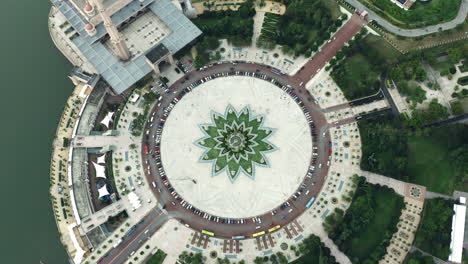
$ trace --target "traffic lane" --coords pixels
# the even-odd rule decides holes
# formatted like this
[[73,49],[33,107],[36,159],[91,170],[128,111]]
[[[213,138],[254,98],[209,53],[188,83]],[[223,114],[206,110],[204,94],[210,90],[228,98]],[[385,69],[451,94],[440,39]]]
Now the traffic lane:
[[[262,73],[274,78],[283,83],[290,81],[288,80],[289,76],[278,76],[270,73],[270,68],[261,65],[247,64],[240,64],[239,66],[230,64],[223,64],[225,65],[213,66],[220,69],[214,70],[210,68],[207,70],[195,72],[199,74],[192,73],[188,79],[188,83],[192,82],[218,72],[221,69],[225,71],[237,70],[248,71],[255,71],[257,68]],[[196,219],[199,220],[191,224],[194,226],[198,226],[202,229],[207,229],[213,226],[213,224],[223,225],[230,229],[230,233],[234,232],[238,233],[246,228],[245,224],[237,225],[231,225],[215,223],[205,219],[188,211],[190,215],[190,219],[185,219],[185,221]],[[278,222],[282,224],[287,221],[277,221],[270,217],[264,217],[261,225],[272,225]],[[164,107],[169,104],[175,96],[172,92],[169,96],[165,96],[160,108]],[[179,80],[175,85],[171,86],[177,95],[184,87],[180,86],[184,81]],[[159,194],[160,197],[166,198],[172,202],[176,202],[171,195],[166,192],[166,188],[163,188],[162,195]],[[179,210],[175,208],[180,206],[181,210],[186,209],[177,204],[175,207],[170,203],[166,203],[167,211],[176,210]],[[158,180],[161,177],[156,177],[149,172],[146,178]],[[252,222],[251,224],[250,230],[246,232],[247,234],[253,232],[254,228],[257,224]],[[150,141],[150,146],[154,147],[155,143]],[[151,131],[155,131],[157,126],[153,126]],[[303,93],[305,94],[310,96],[310,93]],[[320,188],[315,188],[318,192]],[[152,193],[155,193],[154,189]],[[312,190],[311,193],[315,193]],[[296,202],[292,203],[296,205]],[[235,226],[241,226],[238,228]],[[300,95],[302,94],[299,90]],[[151,164],[154,163],[150,161]]]
[[[275,75],[274,77],[277,79],[278,79]],[[263,223],[262,224],[263,226]]]
[[385,83],[387,79],[386,77],[386,73],[382,73],[380,76],[380,86],[381,90],[386,98],[390,106],[391,106],[392,112],[395,115],[399,115],[399,112],[397,107],[394,101],[393,100],[392,96],[391,96]]
[[356,119],[356,120],[365,119],[369,119],[380,115],[392,113],[392,109],[390,108],[391,107],[387,108],[380,110],[365,114],[357,116]]
[[[133,256],[136,256],[136,253],[140,247],[144,244],[144,242],[150,239],[160,228],[168,219],[158,216],[152,220],[149,226],[147,226],[145,230],[132,240],[132,242],[119,253],[116,257],[112,263],[123,263],[129,259],[132,252],[135,252]],[[149,232],[145,233],[147,229]]]
[[357,99],[348,103],[352,106],[357,106],[374,102],[375,101],[382,99],[384,96],[381,88],[379,90],[376,94],[363,98]]
[[[129,247],[135,250],[133,243],[143,231],[154,224],[153,218],[154,219],[163,213],[159,210],[151,210],[136,226],[136,230],[127,236],[125,234],[122,238],[123,241],[115,248],[112,248],[99,263],[107,264],[108,263],[124,263],[122,262],[116,262],[116,258],[117,258],[125,252],[125,249]],[[129,253],[132,251],[128,252]]]

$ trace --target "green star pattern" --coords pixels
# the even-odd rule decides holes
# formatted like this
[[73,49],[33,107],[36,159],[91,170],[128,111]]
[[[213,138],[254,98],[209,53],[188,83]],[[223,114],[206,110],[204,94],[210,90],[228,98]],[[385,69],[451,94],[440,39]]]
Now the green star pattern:
[[211,119],[212,123],[199,125],[200,129],[204,133],[204,137],[194,143],[205,150],[200,158],[200,162],[212,163],[212,176],[218,175],[225,170],[232,183],[237,179],[241,171],[251,179],[255,179],[255,166],[270,167],[269,162],[265,154],[276,150],[277,148],[267,140],[274,132],[272,128],[267,128],[262,126],[265,119],[265,115],[259,115],[253,116],[249,105],[245,107],[238,113],[235,108],[228,104],[224,115],[216,112],[211,112]]

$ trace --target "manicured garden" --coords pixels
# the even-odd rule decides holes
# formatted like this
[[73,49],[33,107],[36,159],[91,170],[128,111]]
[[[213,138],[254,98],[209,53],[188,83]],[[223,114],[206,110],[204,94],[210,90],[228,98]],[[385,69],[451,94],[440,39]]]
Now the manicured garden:
[[450,246],[452,225],[453,207],[454,202],[438,198],[436,199],[432,199],[426,200],[419,229],[416,234],[415,243],[416,247],[437,257],[444,260],[448,259],[450,252]]
[[160,250],[159,250],[145,263],[148,264],[162,264],[167,255],[164,251]]
[[302,1],[294,0],[288,0],[284,2],[287,6],[285,14],[281,16],[278,15],[266,14],[261,33],[257,41],[257,46],[268,49],[273,49],[277,44],[282,46],[282,52],[297,56],[301,55],[310,56],[312,52],[317,51],[319,46],[329,39],[332,32],[336,31],[342,24],[346,17],[342,16],[338,20],[339,12],[337,4],[332,1],[324,0],[306,0]]
[[436,264],[431,256],[423,256],[421,252],[417,251],[415,251],[408,254],[405,262],[403,263],[408,264]]
[[338,264],[335,259],[335,257],[330,255],[330,249],[326,247],[324,243],[320,241],[320,238],[314,235],[312,235],[304,240],[298,247],[292,246],[290,247],[296,252],[296,256],[302,253],[302,256],[296,260],[291,263],[293,264],[308,264],[312,263],[333,264]]
[[440,23],[452,20],[456,17],[461,4],[461,0],[434,0],[426,2],[416,1],[411,8],[407,11],[399,7],[391,1],[373,0],[359,0],[364,4],[381,16],[389,21],[389,22],[402,28],[416,28]]
[[377,263],[385,253],[390,239],[397,228],[398,219],[404,206],[403,197],[399,196],[394,190],[385,186],[375,185],[366,182],[365,178],[356,176],[353,180],[356,186],[356,190],[351,204],[345,214],[341,209],[337,209],[334,213],[328,216],[324,222],[324,226],[329,236],[339,248],[343,252],[348,256],[353,263]]
[[[354,40],[349,42],[350,46],[344,48],[337,53],[336,57],[329,62],[333,68],[331,75],[341,89],[348,100],[352,100],[371,95],[379,91],[380,86],[379,75],[388,65],[395,63],[400,55],[400,53],[384,40],[373,35],[368,35],[361,39],[361,36],[357,35]],[[344,58],[340,61],[343,56]]]
[[465,172],[468,162],[468,127],[458,124],[439,127],[422,128],[415,126],[423,121],[414,121],[414,117],[407,121],[402,118],[381,117],[358,122],[362,143],[362,150],[361,169],[370,171],[401,180],[426,186],[429,191],[450,194],[455,190],[468,191],[468,179]]

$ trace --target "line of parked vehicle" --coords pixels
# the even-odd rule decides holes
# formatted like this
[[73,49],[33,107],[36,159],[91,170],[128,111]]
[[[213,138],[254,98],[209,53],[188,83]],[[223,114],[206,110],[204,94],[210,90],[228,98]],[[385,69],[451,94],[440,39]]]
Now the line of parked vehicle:
[[[172,101],[168,106],[163,109],[163,118],[159,120],[158,128],[153,136],[155,143],[155,149],[150,151],[148,145],[144,145],[146,154],[151,154],[151,157],[155,159],[156,165],[160,176],[163,183],[167,189],[179,204],[184,208],[203,218],[217,223],[230,224],[245,224],[248,219],[239,219],[223,218],[211,215],[193,206],[181,197],[170,183],[164,170],[161,160],[160,145],[162,130],[166,121],[165,119],[182,97],[193,89],[207,81],[221,77],[236,76],[247,76],[265,80],[270,82],[284,91],[291,96],[294,100],[302,109],[311,129],[311,133],[314,143],[317,142],[317,136],[314,124],[313,119],[308,110],[305,108],[304,104],[289,84],[284,85],[274,78],[262,73],[239,71],[229,71],[216,73],[198,80],[192,83],[182,90]],[[296,201],[303,193],[305,196],[309,195],[310,190],[306,189],[307,185],[304,181],[296,192],[284,203],[277,208],[271,210],[271,215],[276,215],[278,210],[286,210],[288,207],[288,213],[292,213],[293,209],[289,201],[290,200]],[[306,176],[310,178],[315,171],[315,165],[317,161],[318,152],[318,148],[315,143],[313,146],[313,159]],[[262,223],[260,216],[251,218],[253,223]],[[154,111],[150,121],[150,127],[153,127],[153,118],[155,113]],[[161,192],[161,190],[154,181],[152,186]],[[148,141],[149,131],[149,127],[145,134]],[[151,173],[147,159],[146,163],[149,173]],[[281,219],[285,219],[288,215],[283,215]],[[198,70],[202,70],[210,66],[206,66]],[[170,202],[175,206],[176,202]],[[310,184],[314,185],[315,181]],[[319,168],[322,167],[320,163]]]

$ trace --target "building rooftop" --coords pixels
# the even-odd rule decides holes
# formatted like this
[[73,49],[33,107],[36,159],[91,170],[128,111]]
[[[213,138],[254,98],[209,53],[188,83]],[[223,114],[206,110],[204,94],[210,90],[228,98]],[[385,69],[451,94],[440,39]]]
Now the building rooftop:
[[454,209],[455,213],[452,220],[452,225],[451,242],[450,247],[451,253],[449,256],[449,261],[456,263],[461,263],[462,259],[463,251],[464,233],[465,229],[466,211],[466,205],[461,205],[455,204]]
[[132,2],[112,15],[112,20],[118,25],[128,19],[142,9],[146,7],[157,16],[160,21],[167,26],[170,33],[161,40],[154,42],[148,46],[148,50],[142,51],[128,62],[122,62],[103,44],[98,40],[107,34],[102,23],[96,26],[97,33],[93,36],[89,36],[85,30],[85,26],[88,22],[75,7],[69,1],[51,0],[52,4],[59,9],[78,33],[70,40],[94,67],[97,71],[113,89],[118,94],[122,93],[143,77],[153,70],[148,64],[144,55],[154,47],[162,43],[173,54],[178,51],[199,36],[201,32],[187,17],[168,0],[144,0],[143,2],[135,1]]
[[162,44],[157,45],[159,46],[154,47],[151,51],[146,54],[146,57],[153,63],[155,63],[165,56],[169,53],[169,50]]

